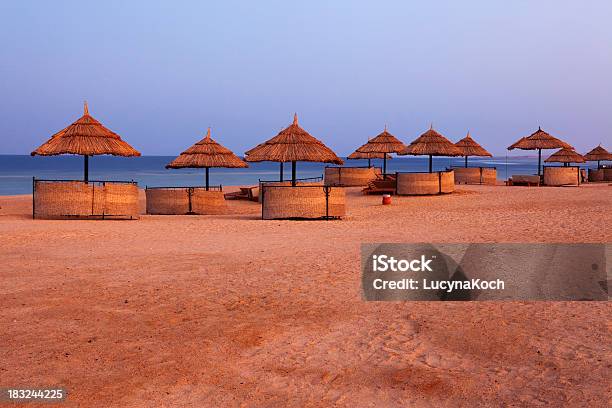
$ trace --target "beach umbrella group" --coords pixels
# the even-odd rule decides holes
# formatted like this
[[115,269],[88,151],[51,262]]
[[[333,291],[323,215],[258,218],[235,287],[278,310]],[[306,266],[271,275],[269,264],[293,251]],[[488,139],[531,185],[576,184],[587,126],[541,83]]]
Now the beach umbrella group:
[[429,156],[429,172],[433,172],[433,156],[458,156],[462,155],[462,151],[449,140],[433,129],[433,125],[428,130],[412,142],[404,149],[397,154],[402,155],[424,155]]
[[[277,135],[247,151],[243,161],[232,152],[212,139],[209,128],[205,137],[178,156],[165,168],[205,168],[206,189],[209,190],[209,169],[214,167],[237,168],[249,167],[246,162],[274,161],[280,163],[280,180],[283,181],[283,163],[292,162],[291,184],[296,186],[296,162],[301,161],[342,164],[342,160],[328,147],[299,126],[297,114],[295,113],[293,123],[280,131]],[[48,155],[75,154],[84,156],[84,182],[89,180],[89,157],[95,155],[140,156],[140,153],[127,143],[117,134],[104,126],[89,114],[88,106],[85,101],[83,115],[75,122],[51,136],[49,140],[31,153],[31,155]],[[492,157],[489,152],[472,139],[469,132],[466,137],[454,144],[431,127],[407,146],[389,132],[386,126],[382,132],[355,150],[348,159],[367,159],[370,167],[372,159],[383,159],[383,174],[387,173],[387,160],[393,152],[399,155],[429,155],[429,172],[433,172],[433,156],[465,156],[465,167],[468,167],[468,156]],[[537,131],[526,137],[522,137],[507,149],[538,150],[538,175],[541,175],[541,151],[548,149],[560,149],[548,158],[544,162],[558,162],[566,165],[588,161],[597,161],[598,168],[601,161],[612,160],[612,154],[601,146],[597,146],[584,156],[577,153],[572,146],[544,131],[539,127]]]
[[[292,124],[279,132],[279,134],[265,142],[258,145],[247,151],[245,158],[246,162],[255,162],[268,161],[284,163],[287,162],[292,162],[292,171],[291,182],[292,186],[296,186],[296,162],[301,161],[340,164],[344,163],[334,152],[320,141],[311,135],[299,126],[297,114],[294,114],[294,119]],[[282,177],[282,166],[281,168],[281,179]]]
[[509,147],[508,150],[518,149],[525,150],[538,150],[538,175],[541,175],[541,150],[566,148],[573,149],[572,146],[556,138],[544,131],[539,126],[538,130],[527,137],[523,137]]
[[466,137],[458,141],[455,145],[461,152],[461,156],[464,156],[465,160],[465,168],[469,167],[468,166],[468,156],[492,157],[492,155],[479,144],[471,138],[469,131]]
[[232,151],[221,145],[211,138],[211,132],[209,127],[208,129],[205,138],[201,140],[183,152],[174,160],[165,167],[168,168],[176,169],[183,168],[205,168],[205,187],[208,192],[209,189],[209,168],[245,168],[249,165],[235,155]]
[[66,154],[82,155],[84,158],[84,173],[83,180],[87,182],[89,179],[89,157],[96,155],[111,155],[129,157],[142,155],[136,150],[122,139],[119,135],[104,126],[89,114],[87,102],[84,102],[84,114],[76,121],[67,127],[52,135],[50,139],[31,153],[32,156],[39,155],[46,156]]

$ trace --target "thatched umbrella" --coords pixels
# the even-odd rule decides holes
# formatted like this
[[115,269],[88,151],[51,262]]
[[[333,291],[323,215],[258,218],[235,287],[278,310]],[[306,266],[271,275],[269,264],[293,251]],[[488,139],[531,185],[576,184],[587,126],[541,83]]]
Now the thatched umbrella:
[[371,139],[365,144],[356,150],[362,153],[383,153],[383,175],[386,175],[386,167],[387,155],[391,153],[397,153],[407,147],[401,141],[387,131],[386,125],[383,132]]
[[468,166],[468,156],[492,157],[492,155],[480,145],[475,141],[471,137],[468,130],[467,136],[456,143],[455,142],[455,146],[460,149],[463,156],[465,156],[465,168],[469,167]]
[[122,140],[120,136],[107,128],[89,114],[87,102],[84,102],[84,115],[73,123],[55,134],[46,142],[30,154],[33,156],[38,155],[48,156],[52,155],[69,154],[84,155],[84,181],[88,181],[88,160],[89,156],[100,155],[111,155],[128,157],[133,156],[140,156],[141,154],[128,144]]
[[374,159],[385,159],[383,158],[391,159],[391,156],[387,157],[386,157],[385,153],[367,153],[359,151],[359,148],[351,154],[346,158],[352,160],[367,159],[368,161],[368,167],[371,167],[371,160]]
[[[284,181],[284,163],[282,162],[279,163],[280,173],[280,180],[281,182]],[[261,143],[254,147],[246,151],[245,152],[245,159],[249,154],[265,144],[265,142],[263,143]]]
[[[293,122],[290,126],[280,131],[278,135],[265,142],[258,145],[248,151],[245,160],[249,162],[272,161],[281,163],[288,162],[292,162],[292,185],[296,186],[296,162],[301,161],[318,162],[340,164],[344,163],[334,152],[299,126],[297,115],[295,113]],[[282,177],[282,166],[281,168],[281,179]]]
[[424,133],[408,145],[405,149],[398,153],[400,155],[429,155],[429,172],[432,173],[433,163],[432,156],[462,156],[462,151],[458,148],[449,140],[433,129],[432,125],[429,130]]
[[[373,152],[362,152],[361,149],[365,147],[367,143],[358,148],[346,158],[348,159],[353,160],[368,159],[368,167],[371,167],[371,160],[380,158],[385,159],[386,155],[385,153]],[[371,139],[368,138],[368,144]],[[386,125],[385,128],[386,131]],[[388,157],[391,158],[391,156]]]
[[523,150],[538,150],[538,175],[541,175],[541,151],[544,149],[551,149],[568,148],[573,149],[572,146],[550,135],[539,127],[537,131],[527,137],[522,138],[507,148],[508,150],[512,150],[516,148]]
[[206,190],[209,191],[209,169],[212,167],[235,168],[240,168],[249,167],[246,163],[236,156],[232,151],[221,145],[212,139],[210,133],[210,128],[208,128],[205,138],[201,140],[183,152],[174,160],[165,167],[168,168],[205,168],[205,182]]
[[599,145],[586,154],[584,157],[587,161],[597,161],[597,168],[600,168],[600,161],[612,161],[612,154],[607,151],[606,149]]
[[547,163],[554,162],[563,163],[566,167],[571,163],[584,163],[585,159],[582,155],[578,154],[573,148],[562,148],[553,154],[544,161]]

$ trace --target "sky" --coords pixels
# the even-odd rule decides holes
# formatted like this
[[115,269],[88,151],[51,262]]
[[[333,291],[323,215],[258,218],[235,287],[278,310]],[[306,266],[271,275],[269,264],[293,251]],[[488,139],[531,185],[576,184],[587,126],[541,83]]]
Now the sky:
[[506,146],[540,127],[575,146],[582,154],[600,143],[612,150],[612,4],[609,0],[575,1],[552,0],[376,1],[106,1],[102,2],[2,0],[0,8],[0,154],[28,154],[56,132],[81,117],[83,101],[87,99],[91,114],[145,155],[176,155],[203,137],[209,125],[215,139],[238,154],[271,137],[290,124],[295,111],[303,127],[342,156],[349,153],[388,126],[390,132],[408,144],[431,126],[455,142],[468,132],[492,153],[506,155]]

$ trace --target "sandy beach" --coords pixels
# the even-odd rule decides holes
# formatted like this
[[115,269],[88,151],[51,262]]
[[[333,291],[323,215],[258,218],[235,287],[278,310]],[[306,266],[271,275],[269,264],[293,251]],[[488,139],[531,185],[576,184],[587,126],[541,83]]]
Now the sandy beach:
[[610,302],[551,302],[369,303],[361,300],[359,244],[368,242],[612,242],[612,187],[604,184],[568,188],[537,188],[490,186],[461,186],[453,195],[428,197],[394,197],[391,206],[382,206],[380,196],[362,196],[357,188],[347,192],[347,217],[340,221],[261,221],[258,203],[230,200],[228,216],[144,216],[136,221],[31,220],[31,195],[0,197],[0,276],[3,282],[0,298],[0,374],[3,386],[63,386],[70,392],[65,406],[114,407],[312,406],[391,407],[606,406],[610,399]]

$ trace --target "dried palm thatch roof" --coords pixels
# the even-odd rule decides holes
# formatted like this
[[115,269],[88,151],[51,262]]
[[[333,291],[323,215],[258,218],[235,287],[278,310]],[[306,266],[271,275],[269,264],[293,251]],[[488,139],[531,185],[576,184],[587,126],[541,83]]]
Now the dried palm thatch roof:
[[509,150],[518,149],[527,150],[550,149],[568,148],[573,149],[573,147],[565,142],[550,135],[539,127],[538,130],[527,137],[522,138],[507,148]]
[[250,149],[245,152],[245,156],[249,155],[249,154],[265,144],[265,142],[263,143],[261,143],[254,147]]
[[87,156],[100,155],[133,156],[140,156],[140,153],[120,138],[120,136],[107,128],[89,114],[87,102],[84,103],[84,115],[73,123],[55,134],[46,142],[30,154],[33,155],[49,155],[74,154]]
[[586,154],[584,157],[587,161],[608,161],[612,160],[612,154],[610,153],[604,148],[600,145],[599,145]]
[[281,131],[278,135],[248,151],[245,160],[249,162],[269,161],[282,162],[304,161],[340,164],[344,163],[334,152],[299,126],[297,115],[295,113],[293,123]]
[[195,144],[183,152],[174,160],[165,167],[168,168],[210,168],[215,167],[238,168],[249,167],[246,163],[236,156],[232,151],[221,145],[212,139],[210,133],[209,127],[206,136],[206,137]]
[[528,137],[521,137],[520,139],[511,145],[506,149],[511,150],[512,150],[516,148],[524,142],[524,140]]
[[458,148],[449,140],[433,129],[433,127],[429,127],[431,128],[408,145],[405,149],[398,153],[401,155],[418,155],[441,156],[462,156],[462,151]]
[[572,149],[568,148],[562,148],[553,154],[544,161],[548,163],[552,162],[567,163],[581,163],[585,162],[585,158]]
[[402,150],[406,147],[403,143],[394,136],[388,132],[385,125],[383,132],[379,134],[357,149],[360,153],[383,153],[383,155],[386,153],[397,153]]
[[492,157],[492,155],[480,145],[475,141],[471,137],[469,131],[466,137],[458,141],[455,145],[461,152],[461,156],[485,156]]

